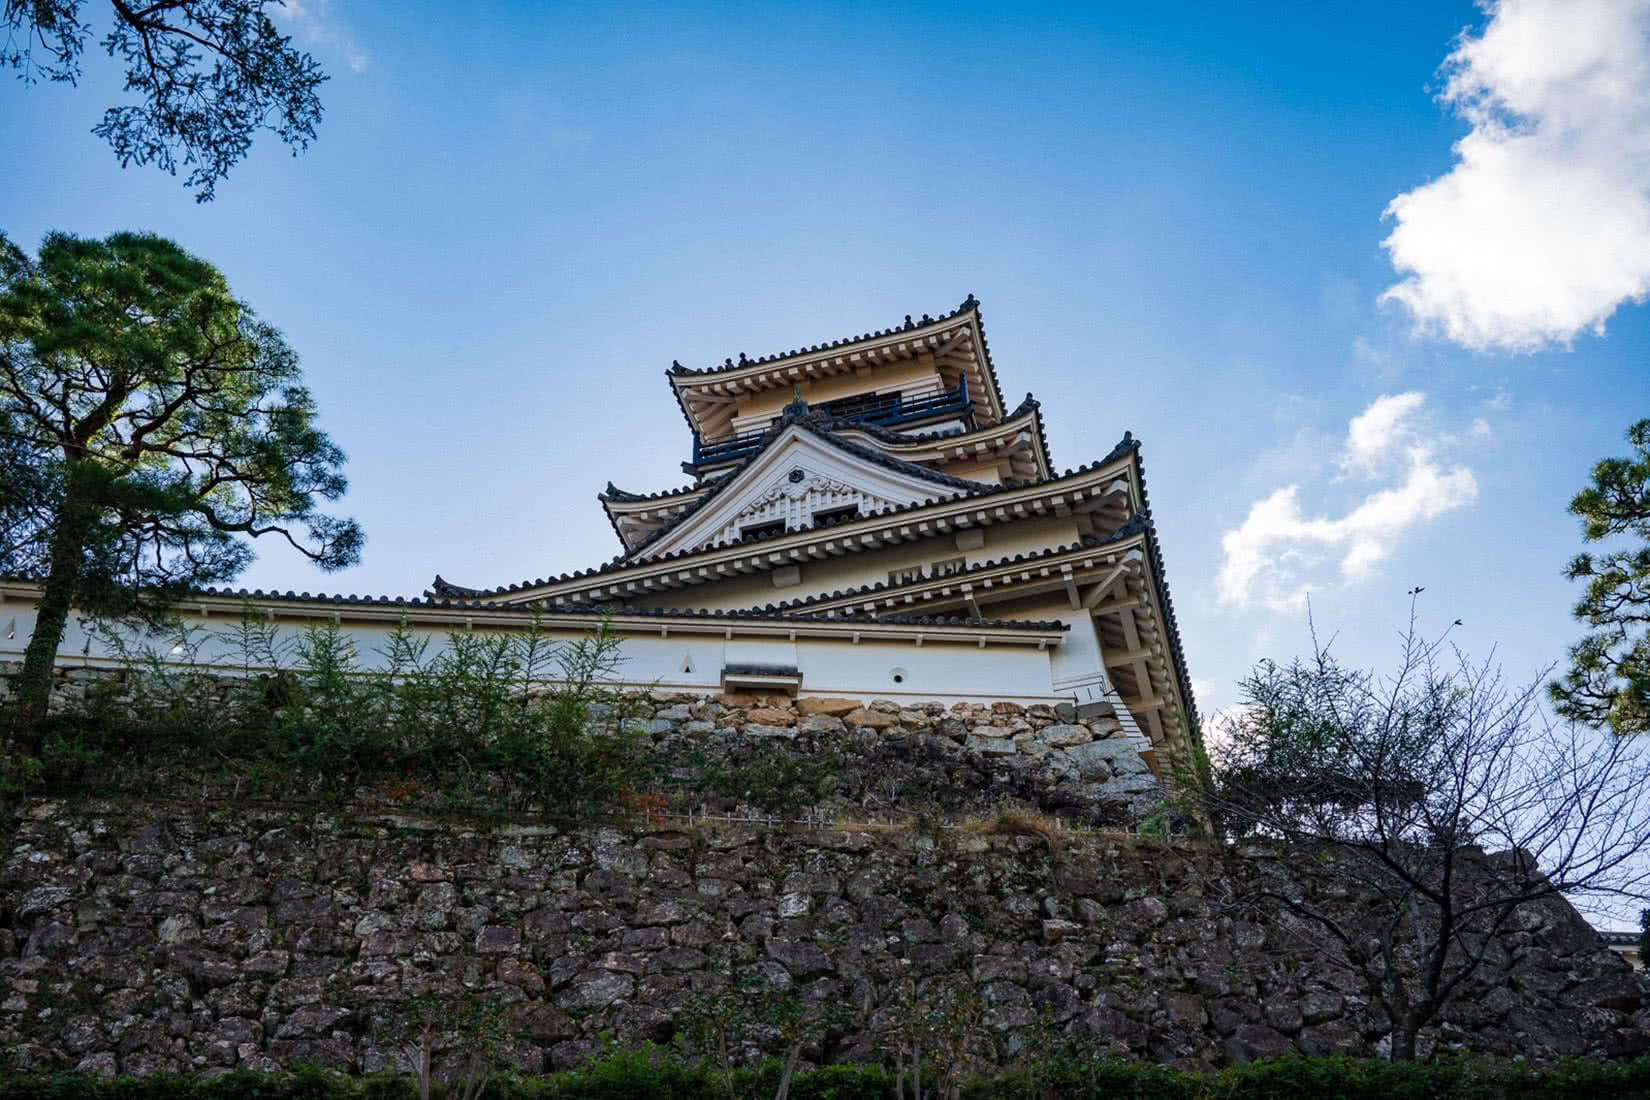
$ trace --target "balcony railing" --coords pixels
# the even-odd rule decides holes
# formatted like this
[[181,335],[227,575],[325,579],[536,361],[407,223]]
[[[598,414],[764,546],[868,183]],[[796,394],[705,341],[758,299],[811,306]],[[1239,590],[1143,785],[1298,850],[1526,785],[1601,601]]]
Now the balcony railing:
[[[886,427],[968,411],[971,405],[965,378],[960,378],[957,388],[914,398],[906,398],[897,394],[855,396],[826,403],[818,407],[822,412],[837,419]],[[714,464],[745,456],[756,449],[773,425],[766,426],[709,442],[702,441],[695,432],[692,465],[696,467]]]

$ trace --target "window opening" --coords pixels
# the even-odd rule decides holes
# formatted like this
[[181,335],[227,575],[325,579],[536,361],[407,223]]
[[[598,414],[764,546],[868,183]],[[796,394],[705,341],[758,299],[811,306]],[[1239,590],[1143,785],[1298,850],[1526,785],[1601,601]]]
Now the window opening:
[[857,420],[899,410],[902,395],[897,392],[860,394],[824,403],[824,411],[833,418]]
[[963,572],[966,566],[966,557],[959,556],[952,558],[944,559],[934,562],[931,568],[931,576],[938,577],[954,576]]
[[740,528],[739,532],[741,541],[749,541],[783,534],[788,530],[784,518],[773,521],[748,525]]
[[814,511],[812,518],[813,526],[818,527],[840,522],[859,517],[859,504],[852,504],[844,506]]
[[919,565],[890,571],[888,577],[890,583],[899,583],[923,579],[923,567]]

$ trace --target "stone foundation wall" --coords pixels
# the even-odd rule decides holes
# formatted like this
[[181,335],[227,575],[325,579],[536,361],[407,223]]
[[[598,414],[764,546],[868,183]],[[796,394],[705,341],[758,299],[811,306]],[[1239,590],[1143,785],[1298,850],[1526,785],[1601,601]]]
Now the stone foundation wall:
[[[1162,802],[1163,789],[1124,732],[1110,705],[929,704],[903,705],[894,702],[725,695],[707,699],[685,696],[660,698],[652,719],[637,721],[663,761],[680,761],[698,750],[736,761],[749,758],[754,746],[778,746],[806,758],[827,759],[833,781],[814,809],[840,816],[935,814],[955,818],[1006,802],[1047,812],[1068,821],[1091,826],[1137,824]],[[751,812],[735,792],[697,791],[689,797],[713,812]]]
[[[939,816],[956,820],[1007,802],[1047,812],[1071,823],[1092,826],[1136,826],[1161,804],[1164,790],[1125,733],[1111,704],[904,704],[892,701],[727,694],[712,696],[657,694],[630,725],[651,740],[650,766],[666,778],[661,785],[672,810],[769,817],[777,807],[752,803],[740,790],[717,790],[694,777],[695,763],[747,764],[764,749],[780,749],[830,776],[822,790],[787,800],[782,816],[912,817]],[[188,777],[192,761],[143,760],[116,778],[136,791],[170,790],[230,797],[242,790],[221,773]],[[119,684],[126,674],[113,669],[59,668],[53,687],[53,709],[77,707],[89,691]],[[0,702],[21,665],[0,661]],[[405,808],[433,809],[434,797]],[[376,792],[361,790],[360,800],[371,801]]]
[[[490,831],[359,808],[335,814],[140,802],[32,803],[9,825],[0,877],[0,1047],[13,1064],[141,1073],[166,1069],[275,1068],[302,1058],[369,1072],[392,1057],[375,1037],[379,1017],[409,994],[472,992],[507,1005],[524,1069],[571,1065],[599,1047],[599,1038],[669,1041],[686,1009],[736,971],[797,989],[804,1000],[854,1006],[857,1021],[809,1046],[810,1061],[878,1057],[877,1030],[901,995],[961,981],[984,1006],[979,1029],[1004,1052],[1041,1018],[1100,1049],[1191,1066],[1290,1052],[1373,1054],[1389,1027],[1354,977],[1326,965],[1312,929],[1233,907],[1251,875],[1287,875],[1287,864],[1204,848],[1156,846],[1124,836],[1060,834],[1053,853],[1044,838],[936,830],[656,823],[522,824]],[[1531,906],[1506,938],[1510,969],[1489,973],[1422,1043],[1541,1058],[1564,1054],[1627,1055],[1650,1048],[1650,984],[1609,951],[1566,903]],[[743,735],[783,738],[814,717],[763,720],[746,708]],[[687,712],[653,719],[687,736],[684,723],[721,721]],[[1030,741],[1005,723],[1003,741]],[[906,716],[869,708],[904,728]]]

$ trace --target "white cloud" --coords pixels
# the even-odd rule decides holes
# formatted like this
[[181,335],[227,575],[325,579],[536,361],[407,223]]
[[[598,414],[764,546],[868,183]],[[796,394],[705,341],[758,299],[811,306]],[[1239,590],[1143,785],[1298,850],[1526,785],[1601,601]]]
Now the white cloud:
[[1346,442],[1341,458],[1342,470],[1374,476],[1382,465],[1412,435],[1406,421],[1424,402],[1425,394],[1412,391],[1400,394],[1379,396],[1364,412],[1350,420]]
[[1402,279],[1381,296],[1407,306],[1420,330],[1439,333],[1470,348],[1527,351],[1567,342],[1583,330],[1601,334],[1606,320],[1624,301],[1643,302],[1650,294],[1650,0],[1487,0],[1488,23],[1478,38],[1463,36],[1442,67],[1448,81],[1439,99],[1465,118],[1472,128],[1454,147],[1458,161],[1446,175],[1394,198],[1384,213],[1396,223],[1383,244]]
[[1224,558],[1217,579],[1218,600],[1222,606],[1248,607],[1257,603],[1276,610],[1299,611],[1310,592],[1335,580],[1344,585],[1368,579],[1412,530],[1446,512],[1472,505],[1478,492],[1473,473],[1461,465],[1446,470],[1436,457],[1435,444],[1422,439],[1413,421],[1425,398],[1421,393],[1383,395],[1350,421],[1340,460],[1342,468],[1376,479],[1402,482],[1374,490],[1340,517],[1305,515],[1298,484],[1286,485],[1254,503],[1242,524],[1223,535]]
[[368,67],[368,55],[357,45],[353,33],[346,24],[336,17],[332,9],[332,0],[284,0],[284,16],[300,39],[307,45],[339,51],[352,72],[361,73]]

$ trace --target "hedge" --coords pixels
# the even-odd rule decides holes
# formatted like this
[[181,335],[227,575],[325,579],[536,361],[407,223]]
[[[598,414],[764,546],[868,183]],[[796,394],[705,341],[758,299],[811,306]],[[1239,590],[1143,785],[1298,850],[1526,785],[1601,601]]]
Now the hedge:
[[[962,1089],[963,1100],[1316,1100],[1418,1100],[1440,1098],[1476,1100],[1650,1100],[1650,1056],[1631,1063],[1564,1062],[1541,1067],[1467,1059],[1429,1063],[1390,1063],[1372,1060],[1295,1057],[1201,1073],[1113,1060],[1052,1062],[1033,1069],[969,1081]],[[411,1081],[395,1076],[357,1078],[301,1067],[285,1075],[238,1071],[215,1076],[94,1077],[72,1074],[0,1077],[0,1100],[413,1100]],[[578,1069],[531,1078],[503,1077],[487,1086],[485,1100],[730,1100],[727,1081],[705,1064],[686,1062],[654,1052],[619,1052]],[[880,1066],[839,1065],[799,1074],[789,1094],[796,1100],[893,1100],[895,1078]],[[737,1072],[733,1085],[737,1097],[764,1098],[773,1095],[779,1072],[775,1063]]]

